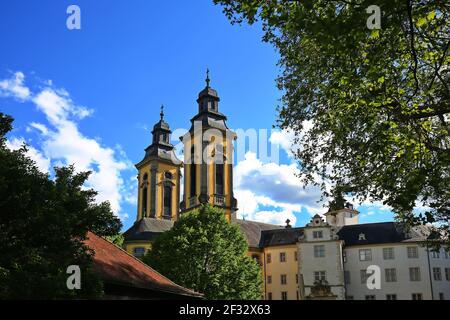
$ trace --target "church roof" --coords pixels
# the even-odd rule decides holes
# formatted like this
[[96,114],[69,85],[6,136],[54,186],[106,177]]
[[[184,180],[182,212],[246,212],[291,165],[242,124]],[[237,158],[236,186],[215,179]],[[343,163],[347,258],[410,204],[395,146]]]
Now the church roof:
[[213,97],[219,99],[218,94],[216,90],[210,87],[205,87],[199,94],[199,99],[205,96],[208,96]]
[[293,244],[297,243],[299,238],[303,235],[304,228],[282,228],[284,229],[263,230],[261,234],[261,238],[259,246],[262,247],[274,246],[283,245]]
[[237,224],[246,237],[249,247],[256,248],[260,246],[261,237],[262,231],[267,230],[279,229],[283,229],[285,227],[269,224],[253,221],[241,220],[237,220]]
[[165,220],[153,218],[144,218],[134,223],[134,225],[124,233],[124,237],[125,241],[135,241],[144,240],[144,241],[153,239],[154,237],[163,232],[170,230],[173,226],[174,222],[170,220]]
[[176,284],[153,269],[117,246],[91,232],[89,232],[85,241],[86,245],[95,252],[93,259],[93,269],[101,278],[104,282],[108,283],[119,284],[128,287],[136,288],[173,295],[194,298],[203,298],[202,294],[190,290]]

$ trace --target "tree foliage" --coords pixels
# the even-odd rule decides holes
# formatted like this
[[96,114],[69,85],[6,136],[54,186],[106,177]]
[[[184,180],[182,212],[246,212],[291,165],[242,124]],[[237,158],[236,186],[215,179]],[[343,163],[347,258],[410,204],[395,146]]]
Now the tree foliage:
[[[12,118],[0,113],[0,299],[38,299],[99,297],[102,293],[102,284],[91,271],[91,260],[92,252],[83,243],[88,229],[101,236],[107,236],[117,234],[122,226],[120,220],[114,216],[107,201],[98,205],[94,200],[97,193],[93,190],[83,188],[83,184],[89,176],[89,172],[75,173],[74,166],[55,168],[55,180],[50,179],[49,175],[40,172],[34,162],[26,156],[27,149],[25,145],[20,149],[13,151],[6,147],[6,135],[12,128]],[[79,265],[81,270],[81,290],[68,290],[66,284],[67,277],[66,270],[69,265]]]
[[199,209],[183,214],[180,220],[176,222],[173,228],[157,237],[152,244],[152,248],[144,258],[145,262],[176,283],[204,294],[207,299],[260,299],[262,294],[262,281],[259,267],[255,260],[245,255],[249,246],[239,228],[235,225],[228,223],[222,210],[209,206],[203,206]]
[[[260,21],[265,32],[264,40],[273,44],[279,51],[282,72],[277,82],[284,93],[279,111],[278,127],[294,131],[300,148],[295,152],[300,164],[301,178],[306,183],[317,183],[318,176],[335,186],[342,187],[362,200],[367,199],[381,201],[392,207],[402,221],[410,225],[436,222],[444,238],[448,240],[449,222],[450,184],[450,132],[449,123],[450,101],[450,4],[447,0],[305,0],[299,1],[213,0],[217,4],[223,5],[224,13],[235,23]],[[366,24],[371,14],[365,11],[371,5],[378,5],[381,10],[381,29],[370,30]],[[413,208],[417,205],[427,208],[425,214],[413,214]],[[306,122],[311,129],[305,130]]]

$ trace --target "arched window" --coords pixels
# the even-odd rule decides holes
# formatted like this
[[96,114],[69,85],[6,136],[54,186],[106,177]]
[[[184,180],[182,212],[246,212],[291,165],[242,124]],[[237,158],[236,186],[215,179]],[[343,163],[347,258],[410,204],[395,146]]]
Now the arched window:
[[171,211],[172,203],[172,186],[170,185],[165,185],[164,188],[164,199],[163,203],[164,205],[164,209],[163,213],[165,217],[171,217],[171,215],[172,209]]
[[223,195],[224,193],[224,164],[222,163],[220,163],[215,165],[215,185],[216,183],[215,190],[217,191],[215,191],[217,195]]
[[190,196],[192,197],[196,195],[197,178],[196,169],[196,165],[194,160],[195,156],[194,151],[194,147],[193,145],[191,149],[190,168]]
[[143,177],[142,199],[141,206],[142,204],[142,217],[146,217],[147,216],[147,212],[148,194],[148,175],[146,172]]

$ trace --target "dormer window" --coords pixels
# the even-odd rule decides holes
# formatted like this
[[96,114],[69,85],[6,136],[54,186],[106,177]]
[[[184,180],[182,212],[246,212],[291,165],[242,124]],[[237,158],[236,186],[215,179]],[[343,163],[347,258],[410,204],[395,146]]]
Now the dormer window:
[[323,238],[323,231],[313,231],[313,238],[315,239],[319,239]]

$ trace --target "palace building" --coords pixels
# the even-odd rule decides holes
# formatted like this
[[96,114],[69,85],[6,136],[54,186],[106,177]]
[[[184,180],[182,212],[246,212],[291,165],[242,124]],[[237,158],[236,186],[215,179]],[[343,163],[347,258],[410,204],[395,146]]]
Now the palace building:
[[[248,254],[259,262],[264,280],[263,299],[285,300],[322,299],[328,300],[361,299],[373,300],[450,299],[450,251],[434,251],[429,247],[431,241],[427,227],[405,231],[400,224],[392,222],[359,224],[359,214],[349,202],[344,209],[326,212],[323,217],[315,215],[306,226],[298,228],[291,227],[289,219],[284,227],[252,221],[237,219],[238,204],[233,193],[233,142],[238,137],[227,125],[227,117],[219,111],[220,99],[216,90],[210,87],[209,71],[207,74],[205,88],[198,94],[198,113],[192,117],[190,130],[180,138],[183,144],[184,163],[178,159],[170,139],[171,131],[161,107],[160,121],[154,125],[151,144],[145,150],[145,157],[135,166],[138,170],[138,209],[136,223],[124,233],[124,250],[139,258],[150,248],[152,239],[157,235],[170,229],[183,213],[204,204],[209,204],[222,208],[228,221],[237,224],[248,240]],[[181,179],[183,179],[183,193],[181,193]]]

